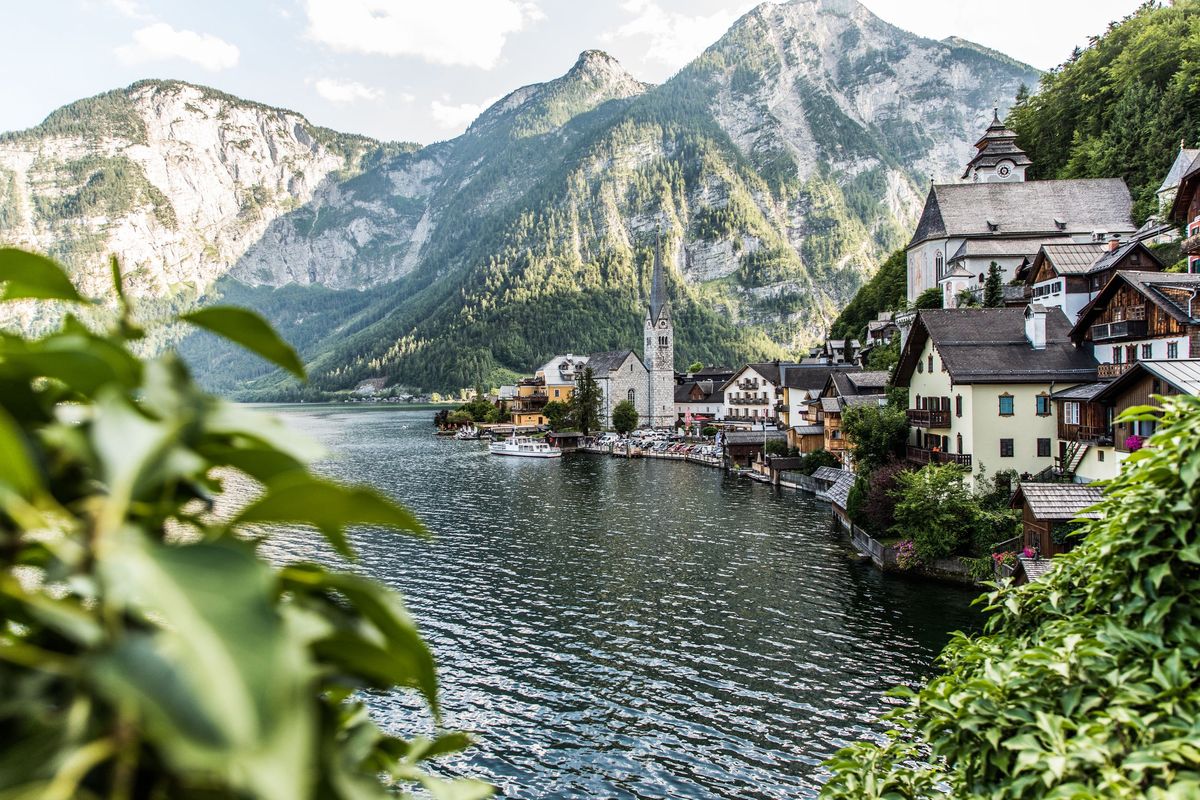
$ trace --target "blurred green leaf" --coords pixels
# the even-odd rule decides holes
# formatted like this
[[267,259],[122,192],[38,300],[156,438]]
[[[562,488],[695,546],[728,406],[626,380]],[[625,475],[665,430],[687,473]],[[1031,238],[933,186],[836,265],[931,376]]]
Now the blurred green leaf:
[[294,349],[280,338],[273,328],[259,315],[249,310],[232,307],[213,306],[183,315],[182,319],[230,340],[240,345],[293,374],[302,380],[306,378],[304,366]]
[[6,485],[28,500],[41,486],[41,478],[25,438],[15,421],[4,409],[0,406],[0,485]]
[[0,248],[0,281],[3,285],[3,292],[0,296],[0,302],[17,299],[50,299],[74,302],[86,302],[78,293],[62,267],[48,257],[12,248]]
[[345,535],[347,528],[356,525],[379,525],[424,534],[424,528],[412,513],[372,489],[361,487],[349,487],[305,475],[295,479],[285,479],[268,486],[263,495],[248,506],[230,523],[230,527],[259,523],[293,523],[310,525],[319,529],[334,548],[343,556],[353,559],[354,553]]

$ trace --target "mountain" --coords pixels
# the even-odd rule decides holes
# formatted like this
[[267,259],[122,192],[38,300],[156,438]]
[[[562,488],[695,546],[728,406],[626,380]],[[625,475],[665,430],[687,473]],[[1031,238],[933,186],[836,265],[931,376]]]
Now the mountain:
[[[292,114],[290,126],[268,125],[258,140],[241,114],[288,115],[183,84],[140,84],[114,94],[154,131],[140,139],[127,123],[59,131],[34,129],[1,141],[0,171],[0,237],[10,216],[45,249],[57,243],[60,231],[83,230],[87,245],[64,254],[77,270],[81,253],[138,246],[139,292],[150,297],[169,295],[180,272],[211,299],[260,307],[303,350],[315,391],[344,389],[373,376],[412,388],[448,389],[527,371],[551,353],[637,347],[654,243],[661,240],[676,314],[678,360],[731,361],[785,355],[820,334],[839,308],[912,227],[926,180],[956,175],[996,103],[1038,77],[1032,68],[963,40],[930,41],[880,21],[854,0],[798,0],[755,8],[678,75],[658,87],[639,83],[607,54],[587,50],[562,78],[517,89],[486,110],[461,137],[419,149],[320,132]],[[60,202],[56,218],[28,201],[40,183],[10,165],[52,157],[58,166],[86,152],[120,153],[141,169],[102,215]],[[254,198],[253,212],[227,200],[203,219],[194,210],[216,205],[207,199],[184,200],[186,181],[142,161],[187,151],[146,107],[159,94],[217,96],[239,115],[238,134],[222,133],[220,112],[188,100],[171,100],[172,113],[223,145],[203,149],[204,186],[219,184],[226,197]],[[183,344],[210,385],[249,396],[281,396],[285,381],[201,335]],[[170,268],[144,263],[161,243],[146,235],[141,244],[103,236],[109,230],[171,232]],[[264,174],[227,168],[233,139],[271,155]],[[84,192],[89,182],[56,165],[56,195]],[[292,193],[281,165],[304,164],[305,181]],[[103,99],[103,95],[71,113],[81,120]]]

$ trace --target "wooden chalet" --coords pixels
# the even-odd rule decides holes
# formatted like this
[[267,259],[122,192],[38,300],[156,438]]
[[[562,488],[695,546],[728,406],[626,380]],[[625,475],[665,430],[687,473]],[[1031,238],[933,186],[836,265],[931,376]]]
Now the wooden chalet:
[[1157,424],[1152,420],[1129,422],[1115,421],[1129,408],[1145,405],[1156,405],[1155,396],[1187,395],[1200,396],[1200,359],[1139,361],[1129,367],[1118,377],[1104,386],[1094,397],[1092,403],[1105,407],[1112,444],[1118,452],[1128,453],[1140,446],[1131,444],[1130,438],[1136,435],[1142,442],[1154,433]]
[[1179,183],[1170,212],[1170,219],[1173,223],[1184,226],[1186,237],[1182,243],[1182,250],[1188,257],[1188,272],[1193,273],[1200,272],[1200,155],[1197,155],[1184,173]]
[[1049,557],[1070,551],[1078,542],[1078,538],[1072,536],[1080,519],[1099,519],[1098,512],[1087,510],[1101,500],[1102,495],[1099,487],[1074,483],[1038,483],[1024,482],[1019,484],[1009,506],[1022,511],[1022,545],[1043,557]]
[[1121,241],[1115,238],[1106,243],[1068,243],[1043,245],[1024,274],[1029,297],[1035,302],[1062,308],[1073,323],[1081,312],[1118,271],[1160,272],[1164,266],[1142,241]]

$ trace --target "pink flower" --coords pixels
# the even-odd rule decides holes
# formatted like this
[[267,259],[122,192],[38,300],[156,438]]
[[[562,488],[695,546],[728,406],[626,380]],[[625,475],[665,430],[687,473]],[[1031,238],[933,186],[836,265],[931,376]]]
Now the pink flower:
[[1125,444],[1129,452],[1135,452],[1141,449],[1144,444],[1144,440],[1141,436],[1134,434],[1126,438]]

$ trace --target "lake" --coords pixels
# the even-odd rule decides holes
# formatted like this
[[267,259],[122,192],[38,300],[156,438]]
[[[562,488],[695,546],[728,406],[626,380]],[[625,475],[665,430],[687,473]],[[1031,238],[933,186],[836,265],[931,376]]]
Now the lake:
[[[846,539],[831,528],[829,506],[801,492],[782,491],[698,465],[652,459],[628,460],[580,454],[558,460],[508,459],[488,455],[483,444],[434,438],[430,411],[295,406],[276,409],[292,427],[324,443],[332,455],[318,470],[340,480],[370,483],[415,510],[437,538],[427,542],[383,531],[356,536],[362,571],[402,592],[438,658],[446,726],[471,732],[479,743],[445,769],[493,781],[505,798],[793,798],[814,796],[821,778],[820,762],[841,745],[881,730],[875,718],[887,707],[883,691],[924,677],[951,631],[978,625],[970,591],[883,575],[852,557]],[[428,732],[428,721],[414,696],[376,694],[368,700],[379,723],[398,733]],[[266,548],[274,559],[337,560],[314,533],[284,528]]]

